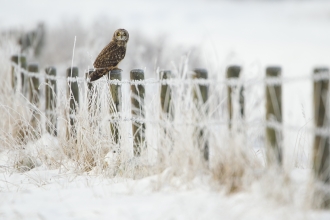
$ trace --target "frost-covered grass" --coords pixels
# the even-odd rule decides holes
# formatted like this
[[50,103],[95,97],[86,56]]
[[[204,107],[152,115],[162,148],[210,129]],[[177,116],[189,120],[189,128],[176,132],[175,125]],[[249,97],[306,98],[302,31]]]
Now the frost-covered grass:
[[[273,219],[287,217],[299,219],[303,216],[318,219],[329,214],[312,211],[311,188],[309,181],[311,175],[310,170],[265,168],[264,163],[263,124],[246,124],[237,114],[231,132],[226,123],[227,118],[225,93],[226,85],[211,84],[209,101],[201,107],[197,108],[194,102],[192,91],[197,88],[195,84],[182,84],[179,80],[190,74],[188,56],[182,66],[172,71],[179,82],[171,84],[174,117],[172,120],[161,117],[159,94],[159,83],[146,83],[146,133],[147,149],[140,158],[133,157],[131,125],[131,121],[121,121],[118,126],[121,136],[118,146],[110,133],[109,111],[112,101],[108,94],[109,89],[105,80],[101,80],[97,83],[98,97],[94,116],[90,116],[87,103],[86,82],[80,82],[80,105],[76,117],[77,138],[67,138],[66,134],[68,103],[65,90],[67,83],[59,81],[58,106],[56,110],[58,118],[58,136],[54,137],[46,133],[44,124],[46,120],[43,107],[38,111],[41,115],[38,126],[34,128],[29,124],[33,116],[31,104],[22,94],[13,92],[9,85],[10,71],[9,53],[3,53],[1,73],[3,77],[1,96],[1,166],[2,174],[1,189],[3,193],[3,203],[1,211],[6,218],[43,218],[59,218],[100,218],[108,216],[115,218],[129,219],[138,216],[142,219],[149,218],[217,219],[218,217],[252,219],[259,215]],[[111,116],[115,119],[131,117],[129,84],[123,84],[122,111]],[[205,164],[201,150],[205,140],[200,140],[195,126],[203,126],[210,148],[210,162]],[[247,100],[246,109],[257,107],[264,103]],[[258,90],[246,89],[246,95],[258,94]],[[255,122],[262,121],[262,116],[251,115]],[[210,72],[210,78],[219,81],[218,76]],[[43,98],[43,87],[46,84],[41,84],[40,91]],[[305,162],[300,161],[306,167],[310,166]],[[31,204],[24,209],[25,202]],[[152,204],[155,208],[146,208]],[[271,214],[263,211],[267,208]],[[53,205],[56,210],[51,211]],[[9,40],[7,46],[12,44]]]
[[[329,219],[329,212],[316,209],[320,201],[312,197],[313,189],[311,166],[311,151],[312,135],[303,128],[312,126],[310,111],[305,100],[311,100],[311,96],[302,91],[298,99],[292,96],[297,88],[309,88],[309,82],[284,86],[284,124],[297,122],[296,127],[303,127],[298,131],[284,130],[284,151],[285,159],[283,168],[266,167],[264,153],[264,84],[258,83],[264,76],[264,64],[257,62],[245,63],[229,51],[223,60],[224,52],[215,63],[209,49],[181,47],[171,44],[164,38],[155,38],[136,30],[129,30],[131,34],[128,53],[122,66],[124,79],[128,79],[128,70],[138,67],[146,70],[146,133],[147,149],[140,158],[133,158],[131,121],[121,121],[118,125],[121,136],[118,146],[114,141],[109,128],[109,109],[112,101],[108,95],[108,86],[104,80],[97,83],[100,98],[95,111],[98,115],[91,117],[88,111],[86,82],[79,82],[80,106],[76,116],[77,138],[67,138],[66,132],[68,104],[66,94],[66,82],[59,80],[57,101],[58,137],[53,137],[45,132],[44,102],[40,103],[40,124],[35,128],[31,128],[32,107],[22,94],[14,93],[10,85],[10,56],[20,50],[11,38],[0,38],[0,91],[0,167],[1,173],[0,182],[1,198],[0,213],[4,219],[208,219]],[[69,21],[57,27],[49,29],[42,57],[28,59],[40,62],[41,70],[50,65],[56,66],[60,77],[65,75],[65,69],[71,65],[74,35],[78,38],[75,50],[74,65],[79,66],[81,77],[101,48],[107,43],[112,32],[103,30],[118,28],[113,23],[101,21],[93,23],[93,30]],[[228,129],[226,84],[210,84],[210,99],[201,109],[208,109],[207,113],[197,110],[192,92],[196,85],[178,83],[190,74],[193,67],[205,67],[209,69],[209,78],[214,81],[224,81],[226,65],[236,62],[243,66],[243,79],[255,83],[245,89],[246,103],[246,118],[244,122],[236,113],[232,131]],[[178,81],[172,85],[174,120],[162,118],[159,102],[159,84],[147,82],[158,77],[159,68],[170,68]],[[130,89],[128,84],[122,84],[123,100],[121,112],[112,116],[116,118],[131,118]],[[200,150],[205,140],[197,139],[196,126],[204,127],[210,148],[210,162],[206,165]],[[43,101],[45,83],[40,85],[40,93]],[[288,62],[282,64],[292,70],[296,67]],[[233,108],[238,109],[236,95]],[[291,75],[299,75],[300,68]],[[201,60],[202,54],[209,54]]]

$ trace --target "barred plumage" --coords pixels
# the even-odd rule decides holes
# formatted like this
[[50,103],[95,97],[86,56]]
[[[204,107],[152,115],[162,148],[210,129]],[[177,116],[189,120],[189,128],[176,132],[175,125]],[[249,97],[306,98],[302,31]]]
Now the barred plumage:
[[90,81],[94,81],[109,73],[112,69],[117,69],[118,64],[124,59],[126,52],[126,46],[129,39],[129,35],[128,32],[124,29],[119,29],[114,32],[114,34],[112,40],[100,53],[97,57],[93,65],[94,65],[94,71],[89,75],[90,79]]

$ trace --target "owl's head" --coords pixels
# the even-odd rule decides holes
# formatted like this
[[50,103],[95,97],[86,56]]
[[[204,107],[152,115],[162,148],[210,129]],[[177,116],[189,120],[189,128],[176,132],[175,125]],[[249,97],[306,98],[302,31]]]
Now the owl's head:
[[120,41],[126,41],[126,43],[129,39],[129,33],[124,29],[119,29],[115,31],[113,36],[113,40]]

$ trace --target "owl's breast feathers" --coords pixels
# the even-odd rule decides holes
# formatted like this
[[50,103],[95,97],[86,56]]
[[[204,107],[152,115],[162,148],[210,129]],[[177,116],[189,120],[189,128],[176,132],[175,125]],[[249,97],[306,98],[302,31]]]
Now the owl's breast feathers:
[[103,68],[116,67],[122,59],[124,59],[126,52],[126,43],[122,46],[116,42],[112,41],[100,52],[100,53],[96,59],[93,65],[94,65],[94,68]]
[[126,44],[127,42],[122,41],[114,42],[116,41],[111,41],[100,53],[97,57],[93,65],[95,69],[89,76],[90,77],[90,81],[94,81],[109,73],[109,71],[110,71],[116,68],[120,61],[124,59],[126,52]]

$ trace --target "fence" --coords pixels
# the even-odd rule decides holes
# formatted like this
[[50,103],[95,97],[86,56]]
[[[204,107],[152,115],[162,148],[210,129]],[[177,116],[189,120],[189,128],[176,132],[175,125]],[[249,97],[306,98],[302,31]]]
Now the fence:
[[[329,146],[329,94],[329,70],[325,68],[315,68],[313,77],[299,77],[288,79],[281,78],[281,67],[268,67],[265,72],[266,78],[260,81],[244,81],[239,78],[241,70],[240,66],[228,66],[227,71],[227,80],[220,82],[208,79],[208,73],[206,69],[196,69],[190,78],[175,79],[170,70],[160,71],[158,80],[145,80],[143,70],[135,69],[130,71],[130,80],[122,80],[122,70],[118,69],[112,71],[108,80],[112,105],[109,112],[110,118],[111,135],[118,144],[121,135],[117,125],[121,121],[132,121],[133,147],[134,156],[138,158],[143,150],[148,147],[145,138],[146,123],[145,112],[145,84],[156,84],[160,86],[159,103],[162,113],[159,120],[165,119],[170,121],[175,117],[173,109],[172,96],[172,87],[179,85],[193,85],[194,108],[201,114],[207,114],[208,109],[206,104],[210,95],[209,86],[216,84],[227,85],[227,105],[229,117],[228,128],[232,130],[233,114],[233,93],[238,90],[239,115],[244,121],[245,113],[245,104],[244,89],[248,86],[259,84],[265,85],[266,111],[266,130],[266,154],[268,164],[282,164],[282,141],[283,137],[282,110],[282,83],[307,80],[313,80],[314,86],[313,99],[315,128],[308,130],[314,134],[313,159],[315,175],[318,179],[326,183],[330,183]],[[56,106],[57,80],[62,79],[68,81],[67,95],[70,105],[68,114],[69,118],[67,126],[67,138],[75,138],[76,132],[74,116],[79,106],[79,97],[78,82],[86,82],[88,91],[88,108],[92,120],[97,120],[97,101],[98,95],[96,86],[88,81],[88,77],[79,77],[78,68],[74,67],[68,68],[66,78],[56,77],[56,70],[53,66],[45,69],[45,76],[41,74],[36,64],[27,65],[25,56],[14,56],[11,58],[12,64],[12,87],[26,95],[34,106],[38,108],[40,102],[37,88],[40,86],[40,79],[44,78],[46,83],[45,109],[48,120],[47,131],[53,135],[57,136],[57,124],[54,112]],[[121,111],[122,98],[121,85],[130,85],[131,91],[131,118],[111,117]],[[204,129],[206,125],[197,120],[195,123],[198,143],[205,160],[209,161],[209,152],[208,135]],[[39,119],[38,111],[33,111],[34,119]],[[301,128],[292,126],[288,129],[297,130]],[[36,120],[31,122],[32,127],[36,125]],[[166,135],[166,128],[164,134]]]

